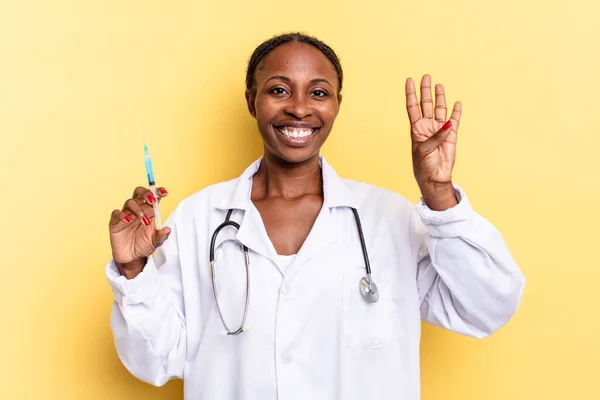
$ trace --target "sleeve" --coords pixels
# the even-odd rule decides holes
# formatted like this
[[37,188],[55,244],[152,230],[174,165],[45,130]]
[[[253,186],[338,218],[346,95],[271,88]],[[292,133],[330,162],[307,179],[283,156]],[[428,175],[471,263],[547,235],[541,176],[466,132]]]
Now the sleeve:
[[141,380],[156,386],[162,386],[169,380],[175,378],[183,378],[184,367],[186,358],[186,328],[181,275],[177,242],[177,231],[174,221],[171,217],[167,222],[172,231],[169,238],[156,252],[154,259],[150,256],[144,269],[135,279],[128,280],[120,274],[113,260],[106,266],[106,275],[114,296],[114,300],[111,317],[111,326],[118,355],[125,366],[132,374]]
[[525,279],[507,247],[499,231],[489,222],[473,211],[463,190],[455,185],[459,204],[445,211],[434,211],[428,208],[422,199],[412,211],[410,226],[411,248],[417,264],[417,282],[420,304],[421,318],[428,323],[465,335],[478,338],[487,337],[507,323],[518,308],[524,287]]

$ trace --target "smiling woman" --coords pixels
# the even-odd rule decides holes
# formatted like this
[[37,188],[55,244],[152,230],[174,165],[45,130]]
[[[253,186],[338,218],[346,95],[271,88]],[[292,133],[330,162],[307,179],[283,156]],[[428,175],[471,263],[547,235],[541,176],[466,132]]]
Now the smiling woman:
[[[146,188],[137,188],[121,210],[113,211],[109,226],[113,257],[105,272],[115,295],[111,323],[118,353],[125,366],[138,378],[158,386],[173,378],[185,379],[185,399],[332,399],[397,398],[418,400],[420,320],[472,337],[486,337],[504,325],[518,308],[525,280],[496,227],[473,211],[463,189],[451,182],[462,105],[456,102],[448,120],[443,85],[435,86],[435,104],[428,74],[421,81],[419,102],[412,78],[406,80],[406,104],[410,122],[414,174],[423,197],[415,206],[402,196],[368,184],[341,179],[320,153],[340,110],[343,75],[339,59],[331,48],[311,36],[296,33],[277,36],[259,45],[250,59],[246,80],[246,101],[264,143],[264,156],[248,167],[238,179],[210,186],[183,200],[160,231],[154,227],[153,205],[168,193],[161,187],[155,196]],[[242,326],[232,331],[226,320]]]
[[259,130],[263,139],[266,157],[284,159],[294,163],[310,161],[314,163],[319,154],[320,149],[330,133],[340,108],[343,76],[341,66],[337,56],[327,45],[316,39],[299,34],[289,34],[276,37],[266,42],[254,52],[249,63],[246,81],[246,98],[251,115],[256,118]]

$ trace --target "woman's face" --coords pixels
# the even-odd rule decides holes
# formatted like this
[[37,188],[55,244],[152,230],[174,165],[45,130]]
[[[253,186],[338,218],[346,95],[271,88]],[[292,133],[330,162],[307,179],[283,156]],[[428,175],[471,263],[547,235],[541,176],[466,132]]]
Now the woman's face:
[[259,66],[255,74],[256,86],[256,94],[247,91],[246,98],[250,113],[256,118],[259,130],[263,140],[266,156],[271,156],[289,163],[302,163],[318,156],[319,151],[329,134],[338,113],[341,99],[338,95],[338,76],[332,64],[324,54],[313,46],[301,43],[293,42],[280,45],[268,54]]

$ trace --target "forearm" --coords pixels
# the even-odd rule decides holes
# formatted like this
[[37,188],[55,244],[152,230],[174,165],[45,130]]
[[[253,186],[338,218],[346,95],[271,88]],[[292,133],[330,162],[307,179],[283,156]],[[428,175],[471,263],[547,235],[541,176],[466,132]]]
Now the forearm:
[[422,307],[422,317],[426,321],[463,334],[479,337],[488,335],[505,324],[514,313],[519,303],[524,283],[523,276],[498,230],[489,222],[472,210],[468,200],[460,188],[456,187],[460,204],[442,212],[436,212],[423,203],[418,205],[411,224],[413,235],[414,251],[418,251],[418,284]]
[[516,311],[520,300],[524,284],[523,276],[500,235],[487,221],[474,221],[473,234],[466,237],[442,238],[429,237],[427,245],[432,253],[429,265],[423,266],[423,274],[433,276],[432,284],[423,298],[422,313],[424,318],[448,329],[472,336],[480,337],[489,335],[504,325]]
[[158,273],[151,257],[143,271],[133,279],[127,279],[109,265],[107,269],[107,276],[115,297],[111,318],[111,326],[117,351],[122,362],[133,375],[144,381],[159,387],[172,378],[183,376],[183,367],[185,363],[186,341],[185,319],[174,305],[173,293]]

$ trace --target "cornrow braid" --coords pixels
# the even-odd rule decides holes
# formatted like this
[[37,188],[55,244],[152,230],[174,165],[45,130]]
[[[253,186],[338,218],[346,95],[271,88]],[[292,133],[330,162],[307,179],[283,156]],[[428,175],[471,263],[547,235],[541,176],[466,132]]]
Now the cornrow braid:
[[310,45],[318,49],[330,60],[336,71],[338,78],[338,96],[341,92],[343,79],[343,73],[340,61],[333,49],[323,42],[314,37],[297,32],[278,35],[271,38],[260,44],[253,52],[248,63],[246,75],[246,89],[255,92],[256,88],[255,72],[259,65],[270,52],[282,44],[293,42],[298,42]]

